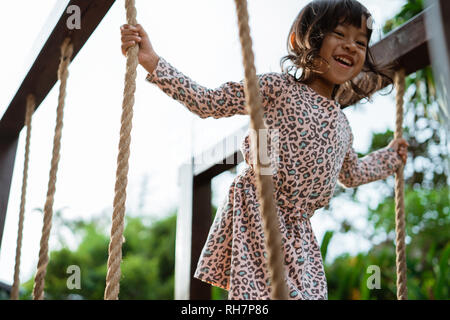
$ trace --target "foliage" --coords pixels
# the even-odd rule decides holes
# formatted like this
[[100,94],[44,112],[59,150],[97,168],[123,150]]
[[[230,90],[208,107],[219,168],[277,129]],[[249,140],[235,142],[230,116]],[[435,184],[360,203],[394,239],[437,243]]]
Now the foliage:
[[[121,266],[120,299],[173,299],[174,271],[175,235],[176,213],[172,214],[165,218],[146,225],[144,217],[127,217],[124,232],[125,241],[122,248],[123,260]],[[46,279],[45,288],[46,299],[103,299],[107,269],[109,236],[99,226],[98,220],[93,220],[89,222],[67,222],[68,225],[77,226],[73,233],[82,234],[82,239],[76,250],[72,251],[66,247],[51,252]],[[81,289],[68,289],[67,282],[69,275],[66,269],[71,265],[80,266],[81,276]],[[35,279],[31,279],[23,285],[25,289],[20,299],[30,299]]]
[[388,20],[383,27],[383,33],[386,34],[396,28],[402,25],[422,11],[424,8],[424,0],[408,0],[404,5],[400,11],[400,12],[396,14],[393,18]]
[[[450,276],[448,272],[450,245],[448,238],[450,227],[449,211],[450,207],[448,195],[450,191],[447,187],[437,190],[419,190],[415,191],[408,188],[405,200],[407,247],[406,251],[407,263],[408,295],[409,299],[448,299],[449,293]],[[373,224],[377,232],[382,232],[386,234],[386,240],[373,246],[367,253],[361,253],[355,256],[345,254],[337,258],[325,268],[328,279],[329,299],[396,299],[395,257],[395,233],[394,202],[392,198],[388,198],[374,209],[370,209],[369,219]],[[378,266],[381,271],[381,288],[370,290],[367,284],[367,280],[370,275],[367,268],[372,265]]]

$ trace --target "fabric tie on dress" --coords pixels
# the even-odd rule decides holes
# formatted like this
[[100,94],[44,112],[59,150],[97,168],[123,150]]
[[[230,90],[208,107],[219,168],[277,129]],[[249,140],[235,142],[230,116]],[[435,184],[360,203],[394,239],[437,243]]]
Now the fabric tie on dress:
[[278,207],[286,209],[288,211],[284,215],[288,214],[288,215],[296,220],[306,220],[312,217],[314,211],[303,207],[297,204],[299,200],[293,200],[291,196],[286,195],[283,191],[276,191],[275,194],[276,202]]
[[276,194],[277,206],[282,210],[279,210],[280,214],[279,215],[281,227],[282,232],[284,227],[287,231],[283,234],[286,234],[287,240],[291,240],[294,247],[297,248],[301,248],[303,243],[302,236],[305,232],[304,228],[309,228],[310,222],[310,218],[314,213],[314,211],[310,211],[295,204],[293,200],[289,200],[289,198],[283,193],[279,192]]

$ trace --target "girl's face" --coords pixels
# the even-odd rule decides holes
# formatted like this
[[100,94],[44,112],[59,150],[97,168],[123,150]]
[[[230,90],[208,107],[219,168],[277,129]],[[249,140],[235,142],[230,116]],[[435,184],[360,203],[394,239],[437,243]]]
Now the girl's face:
[[365,17],[362,18],[362,27],[358,28],[352,25],[339,24],[335,29],[324,37],[319,55],[329,63],[329,67],[322,63],[320,70],[325,72],[318,76],[330,84],[339,85],[357,76],[361,71],[365,61],[367,47],[368,43],[366,21]]

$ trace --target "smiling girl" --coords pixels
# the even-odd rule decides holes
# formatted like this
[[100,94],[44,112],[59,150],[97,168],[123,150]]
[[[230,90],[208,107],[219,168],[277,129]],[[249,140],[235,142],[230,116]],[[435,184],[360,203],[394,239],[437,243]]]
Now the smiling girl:
[[[322,0],[311,2],[302,9],[293,24],[288,36],[288,55],[281,60],[282,73],[273,72],[258,75],[266,129],[279,132],[275,154],[271,154],[274,190],[284,253],[285,278],[290,299],[327,299],[327,286],[320,249],[309,220],[315,211],[327,205],[332,197],[337,182],[346,187],[354,187],[391,176],[406,160],[407,142],[403,139],[395,139],[387,146],[359,159],[353,148],[353,135],[348,121],[339,102],[339,94],[349,94],[364,98],[375,92],[359,87],[354,80],[359,75],[370,72],[384,78],[387,83],[392,83],[391,79],[383,74],[373,62],[368,46],[371,36],[370,22],[371,16],[367,9],[355,0]],[[251,135],[246,135],[241,150],[248,165],[232,182],[227,195],[218,209],[207,240],[200,257],[194,277],[229,291],[229,299],[269,299],[271,290],[259,201],[256,193],[254,163],[250,147]],[[216,118],[247,114],[243,82],[227,82],[214,90],[199,85],[156,54],[142,25],[123,25],[121,29],[123,55],[132,45],[139,44],[139,62],[148,72],[146,79],[201,118],[211,117]],[[289,61],[293,64],[285,69],[284,64]]]

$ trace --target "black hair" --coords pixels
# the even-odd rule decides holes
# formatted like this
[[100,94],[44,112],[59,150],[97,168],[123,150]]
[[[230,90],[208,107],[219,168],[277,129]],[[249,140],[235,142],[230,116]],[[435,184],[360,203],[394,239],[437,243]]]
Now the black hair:
[[[366,17],[367,29],[367,47],[365,61],[360,74],[356,77],[364,81],[359,81],[351,79],[343,84],[334,86],[331,99],[337,99],[345,108],[345,101],[351,100],[357,101],[363,98],[369,98],[372,94],[380,89],[382,82],[385,86],[394,82],[387,74],[394,65],[381,67],[375,64],[369,45],[372,34],[372,16],[365,6],[355,0],[314,0],[307,4],[300,12],[294,21],[289,32],[287,42],[288,55],[281,58],[280,63],[282,72],[287,73],[294,72],[295,81],[309,83],[315,76],[315,61],[320,58],[319,53],[324,37],[335,29],[338,24],[349,24],[358,28],[362,28],[363,18]],[[285,63],[289,61],[294,65],[286,67]],[[291,35],[295,37],[291,44]],[[301,75],[297,76],[300,69],[302,71]]]

